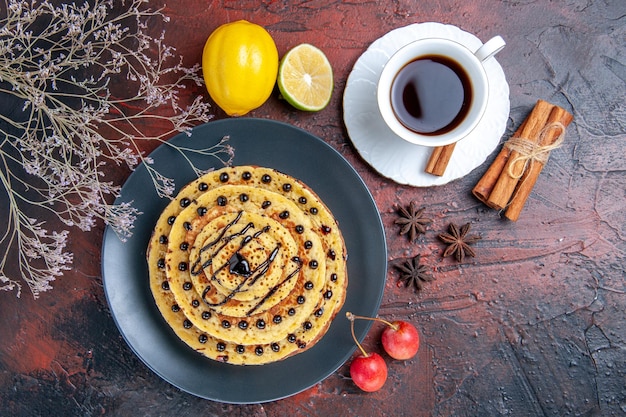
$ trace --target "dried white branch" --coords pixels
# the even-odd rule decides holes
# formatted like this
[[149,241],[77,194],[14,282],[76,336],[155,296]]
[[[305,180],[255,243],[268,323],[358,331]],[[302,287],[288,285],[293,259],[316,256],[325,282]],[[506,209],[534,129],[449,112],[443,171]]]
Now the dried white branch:
[[[134,221],[140,213],[129,203],[114,205],[110,203],[119,195],[120,185],[106,180],[105,168],[113,164],[133,169],[143,163],[147,168],[159,196],[170,196],[174,190],[174,182],[154,169],[142,152],[144,141],[163,143],[176,132],[189,132],[192,127],[210,119],[210,105],[199,97],[186,106],[179,101],[179,93],[186,88],[203,84],[199,66],[185,67],[173,48],[165,44],[163,32],[156,37],[148,35],[148,22],[155,19],[169,20],[160,10],[150,10],[147,0],[120,2],[109,0],[91,0],[82,4],[49,1],[4,0],[0,12],[0,103],[7,103],[0,113],[0,205],[6,229],[0,238],[0,289],[21,293],[22,284],[26,283],[34,297],[51,288],[50,283],[72,264],[72,254],[66,250],[68,230],[48,231],[46,224],[36,218],[41,214],[56,216],[62,224],[88,232],[100,221],[105,221],[123,240],[131,236]],[[227,164],[232,160],[233,149],[224,141],[217,145],[200,151],[177,147],[183,156],[191,152],[200,152]],[[201,172],[184,156],[196,173]],[[159,129],[151,127],[157,121]],[[116,87],[123,84],[123,91]]]

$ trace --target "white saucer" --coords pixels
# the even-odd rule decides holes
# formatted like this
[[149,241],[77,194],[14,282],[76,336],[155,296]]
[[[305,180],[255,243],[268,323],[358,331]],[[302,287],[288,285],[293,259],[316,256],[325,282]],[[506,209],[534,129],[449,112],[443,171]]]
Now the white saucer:
[[378,108],[376,97],[376,86],[384,64],[398,49],[415,40],[431,37],[447,38],[463,44],[474,51],[483,44],[477,37],[454,26],[430,22],[406,26],[392,31],[372,43],[356,62],[348,78],[343,98],[344,120],[349,135],[360,156],[382,175],[398,183],[422,187],[445,184],[466,175],[483,163],[497,146],[506,128],[510,109],[509,94],[509,87],[502,69],[494,57],[484,63],[489,80],[490,94],[485,115],[477,127],[465,138],[458,142],[448,166],[443,176],[436,176],[423,172],[433,148],[408,143],[393,133],[384,122]]

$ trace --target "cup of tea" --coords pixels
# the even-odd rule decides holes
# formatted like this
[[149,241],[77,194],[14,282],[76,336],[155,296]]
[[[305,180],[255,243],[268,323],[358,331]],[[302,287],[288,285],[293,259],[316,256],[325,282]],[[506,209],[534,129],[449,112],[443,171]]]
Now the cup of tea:
[[501,36],[496,36],[474,51],[455,41],[443,38],[429,38],[417,40],[399,49],[384,66],[379,79],[377,89],[378,106],[383,119],[390,129],[399,137],[411,143],[431,147],[442,146],[454,143],[467,136],[478,124],[484,115],[489,95],[489,83],[483,63],[502,49],[506,45]]

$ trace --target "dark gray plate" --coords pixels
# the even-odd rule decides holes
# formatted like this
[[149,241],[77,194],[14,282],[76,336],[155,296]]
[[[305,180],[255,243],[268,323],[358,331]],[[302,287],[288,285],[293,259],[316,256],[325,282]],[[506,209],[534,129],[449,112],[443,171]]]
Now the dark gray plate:
[[[339,153],[320,139],[303,130],[283,123],[263,119],[241,118],[211,122],[195,128],[191,137],[182,134],[171,139],[170,143],[194,149],[206,148],[219,142],[224,135],[230,136],[229,144],[236,150],[233,165],[251,164],[273,168],[302,180],[318,194],[337,218],[347,246],[349,284],[345,305],[322,340],[309,350],[279,362],[261,366],[238,366],[216,362],[201,356],[178,339],[160,315],[153,300],[149,286],[145,252],[155,222],[168,201],[157,196],[145,167],[141,166],[133,172],[123,187],[117,202],[134,201],[133,205],[143,213],[136,221],[133,237],[122,243],[109,227],[105,232],[102,253],[102,272],[105,291],[114,320],[128,344],[141,360],[158,375],[178,388],[203,398],[230,403],[258,403],[280,399],[307,389],[336,371],[353,353],[355,345],[351,337],[349,322],[345,317],[346,310],[360,315],[375,316],[378,310],[384,289],[387,268],[385,235],[378,211],[371,195],[359,175]],[[195,174],[181,154],[164,143],[151,154],[155,168],[165,175],[175,178],[177,190],[195,178]],[[199,168],[222,167],[219,161],[211,157],[189,155]],[[356,336],[362,341],[370,326],[370,321],[359,321],[356,325]]]

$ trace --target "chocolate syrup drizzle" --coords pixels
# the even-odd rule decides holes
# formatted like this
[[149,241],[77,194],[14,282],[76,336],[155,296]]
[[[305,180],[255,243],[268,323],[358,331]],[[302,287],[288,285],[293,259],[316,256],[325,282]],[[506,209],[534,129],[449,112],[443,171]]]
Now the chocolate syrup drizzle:
[[[191,275],[198,275],[207,267],[212,264],[214,258],[230,241],[239,236],[244,236],[238,249],[227,262],[217,268],[211,277],[211,281],[219,281],[216,274],[228,267],[229,272],[243,277],[240,283],[222,300],[216,303],[212,303],[206,300],[206,296],[211,289],[211,284],[207,285],[202,292],[202,299],[209,307],[217,307],[225,304],[241,291],[244,286],[250,287],[266,274],[279,252],[281,246],[279,242],[266,259],[252,271],[246,258],[239,252],[251,241],[270,230],[269,225],[251,235],[245,235],[249,230],[254,227],[254,223],[249,223],[238,232],[226,236],[229,230],[240,221],[243,211],[239,211],[235,219],[226,225],[216,239],[208,243],[199,250],[199,257],[192,266],[190,271]],[[267,294],[252,308],[245,314],[249,317],[260,307],[283,285],[299,273],[302,263],[298,257],[291,258],[299,266],[283,280],[269,290]],[[203,262],[202,254],[210,250],[214,249]]]
[[246,313],[247,317],[251,315],[271,297],[280,287],[284,285],[301,271],[302,264],[301,260],[297,257],[293,257],[292,260],[297,263],[298,267],[291,273],[282,281],[270,289],[266,295],[251,309]]

